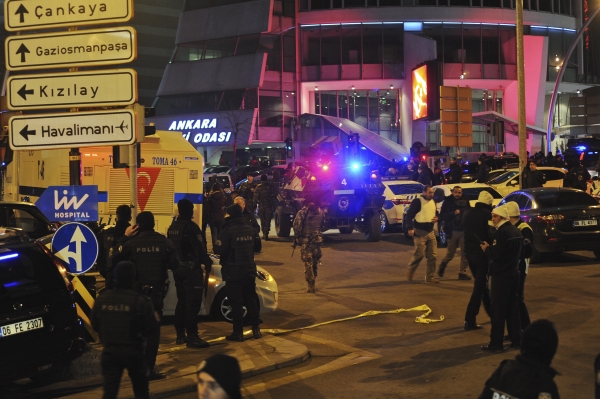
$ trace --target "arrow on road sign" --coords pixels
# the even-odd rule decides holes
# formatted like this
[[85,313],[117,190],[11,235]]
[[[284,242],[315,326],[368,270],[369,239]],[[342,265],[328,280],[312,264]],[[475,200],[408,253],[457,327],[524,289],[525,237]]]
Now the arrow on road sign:
[[36,135],[36,131],[34,130],[28,130],[28,126],[30,125],[27,125],[19,132],[24,139],[25,137],[25,140],[29,141],[29,137],[28,136],[32,135]]
[[87,242],[79,226],[78,225],[70,241],[71,242],[75,242],[76,247],[74,252],[69,251],[70,244],[65,247],[57,252],[56,255],[62,259],[68,262],[69,258],[73,259],[76,263],[76,271],[81,273],[82,269],[82,255],[81,246],[82,242]]
[[26,58],[25,54],[28,53],[30,53],[29,49],[23,44],[21,44],[19,48],[16,52],[17,56],[19,53],[21,56],[21,61],[22,63],[26,62]]
[[20,16],[20,23],[24,23],[24,14],[28,14],[29,13],[27,9],[25,8],[23,4],[21,4],[16,11],[15,14]]
[[33,89],[27,90],[26,87],[26,83],[18,92],[19,95],[25,100],[27,100],[27,95],[32,95],[34,94],[34,90]]

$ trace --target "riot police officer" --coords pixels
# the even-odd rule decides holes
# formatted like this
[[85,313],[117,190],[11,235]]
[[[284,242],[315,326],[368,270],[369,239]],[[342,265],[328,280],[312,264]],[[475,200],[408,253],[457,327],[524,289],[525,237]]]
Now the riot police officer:
[[240,195],[245,199],[246,203],[246,207],[251,213],[255,213],[256,205],[254,202],[254,194],[256,186],[254,179],[252,174],[247,174],[247,181],[242,184],[241,185],[238,190]]
[[[186,343],[187,348],[205,348],[211,346],[200,338],[198,333],[197,316],[200,311],[204,284],[207,279],[212,267],[212,261],[208,255],[199,226],[192,221],[194,205],[189,199],[183,199],[178,202],[179,217],[170,225],[167,235],[175,247],[180,261],[180,266],[174,273],[176,291],[178,300],[175,311],[175,327],[177,335],[176,342],[179,345]],[[202,264],[205,266],[206,280],[203,274]]]
[[117,398],[118,392],[123,370],[127,368],[136,398],[149,398],[149,385],[147,375],[147,367],[143,345],[144,338],[153,334],[160,328],[155,318],[153,304],[148,298],[132,289],[135,276],[135,266],[130,262],[119,262],[114,270],[115,284],[116,289],[104,291],[95,301],[90,318],[93,327],[99,334],[103,347],[101,363],[104,380],[104,398]]
[[[175,272],[179,265],[179,261],[175,247],[164,235],[154,231],[154,217],[151,212],[146,211],[139,213],[136,219],[136,225],[128,227],[124,235],[118,242],[113,261],[129,260],[135,265],[136,273],[136,281],[135,288],[146,295],[151,299],[159,321],[162,316],[163,302],[168,274],[166,269],[170,268]],[[166,378],[166,375],[158,372],[154,368],[160,340],[160,328],[155,333],[148,336],[146,347],[146,356],[149,373],[147,377],[151,380]]]
[[261,183],[257,185],[254,194],[254,203],[259,205],[258,206],[259,217],[261,222],[261,227],[263,234],[263,240],[268,240],[271,222],[273,216],[274,208],[275,191],[272,185],[267,181],[268,179],[266,174],[261,174]]
[[127,205],[119,205],[116,210],[116,224],[102,231],[99,242],[99,256],[97,261],[99,272],[105,279],[105,286],[108,290],[113,288],[113,279],[114,275],[113,271],[112,254],[113,249],[118,240],[125,234],[126,229],[130,226],[131,216],[131,208]]
[[317,275],[317,268],[322,256],[321,247],[323,240],[322,233],[324,228],[325,216],[315,200],[311,195],[305,195],[305,205],[297,214],[294,220],[293,225],[295,240],[295,245],[301,245],[301,258],[304,263],[305,269],[305,278],[307,282],[307,293],[315,293],[315,282]]

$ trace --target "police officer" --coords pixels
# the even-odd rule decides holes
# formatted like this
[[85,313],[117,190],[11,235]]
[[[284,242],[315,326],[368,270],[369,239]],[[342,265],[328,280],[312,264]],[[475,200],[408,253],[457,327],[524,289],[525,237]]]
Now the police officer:
[[245,199],[246,203],[246,207],[250,212],[254,213],[256,206],[254,202],[254,195],[256,184],[252,175],[248,173],[247,177],[247,181],[240,186],[238,190],[240,195]]
[[105,286],[108,290],[113,288],[113,279],[114,275],[113,271],[112,254],[113,249],[116,243],[125,233],[126,229],[130,226],[131,216],[131,208],[127,205],[119,205],[116,210],[116,221],[115,225],[102,231],[99,242],[99,258],[97,262],[100,274],[105,278]]
[[147,367],[143,346],[144,338],[154,334],[160,328],[156,320],[152,303],[148,298],[132,289],[135,277],[135,266],[130,262],[119,262],[114,269],[114,281],[116,289],[104,291],[95,301],[90,317],[93,328],[98,332],[103,346],[101,361],[102,371],[104,378],[104,399],[117,398],[123,370],[127,368],[136,398],[149,398],[149,385],[147,375]]
[[178,300],[175,311],[176,344],[181,345],[185,343],[188,348],[207,348],[209,344],[200,338],[198,333],[197,316],[201,308],[202,294],[205,281],[202,263],[206,272],[206,280],[212,268],[212,261],[208,255],[204,244],[199,226],[192,221],[194,205],[189,199],[181,199],[178,203],[178,216],[168,229],[167,235],[175,247],[181,264],[174,273],[176,291]]
[[214,251],[220,255],[220,261],[222,268],[222,277],[226,283],[227,295],[232,308],[233,328],[233,333],[225,338],[230,341],[243,342],[243,321],[244,315],[243,306],[247,307],[247,316],[252,326],[253,337],[257,339],[262,337],[259,325],[259,305],[256,299],[256,281],[257,269],[254,260],[254,244],[257,234],[253,228],[245,224],[242,214],[242,208],[238,205],[233,205],[227,208],[227,216],[220,236]]
[[[154,231],[154,217],[151,212],[145,211],[138,214],[135,226],[128,227],[124,235],[118,242],[114,257],[114,262],[129,260],[135,265],[136,273],[136,289],[150,298],[160,322],[163,309],[166,284],[168,276],[167,269],[171,268],[174,273],[179,266],[179,261],[175,247],[164,235]],[[148,336],[146,347],[146,356],[149,373],[148,378],[152,380],[167,378],[165,374],[160,373],[155,370],[155,365],[160,339],[160,328],[154,333]]]
[[269,233],[274,210],[274,200],[276,195],[275,190],[271,184],[267,180],[267,174],[261,174],[261,183],[257,185],[254,194],[254,203],[258,205],[259,218],[260,218],[264,241],[268,240]]
[[307,282],[307,293],[315,293],[315,282],[317,275],[317,268],[320,262],[322,256],[321,247],[323,241],[322,232],[324,229],[325,217],[324,213],[319,207],[313,196],[306,194],[304,207],[296,214],[293,224],[295,239],[295,245],[301,245],[301,258],[304,263],[305,269],[305,278]]

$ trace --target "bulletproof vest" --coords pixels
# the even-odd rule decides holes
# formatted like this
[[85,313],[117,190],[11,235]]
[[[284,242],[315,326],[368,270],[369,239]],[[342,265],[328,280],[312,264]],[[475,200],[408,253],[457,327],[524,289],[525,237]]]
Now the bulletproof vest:
[[258,194],[258,200],[259,204],[264,205],[271,205],[272,203],[272,199],[271,195],[272,191],[270,184],[263,182],[256,187],[256,191]]
[[129,248],[130,259],[136,266],[136,271],[137,281],[142,284],[152,284],[163,283],[167,278],[167,274],[168,262],[170,255],[167,242],[167,238],[159,233],[153,231],[151,232],[145,232],[129,240],[126,244]]
[[307,237],[313,235],[317,234],[317,235],[322,233],[323,213],[319,208],[316,212],[308,211],[306,217],[303,233],[302,234]]
[[112,249],[119,239],[123,236],[127,226],[129,226],[129,223],[124,223],[122,224],[113,226],[107,229],[102,232],[102,241],[105,258],[104,270],[110,270],[112,267]]
[[418,197],[421,202],[421,210],[417,213],[415,217],[415,221],[419,223],[431,223],[431,221],[436,215],[437,208],[435,202],[432,200],[427,201],[421,196]]
[[100,337],[103,344],[124,344],[140,342],[140,333],[142,328],[141,324],[141,320],[138,316],[139,308],[140,294],[132,290],[117,289],[104,292],[96,301],[96,307],[100,320],[101,326]]
[[189,245],[185,242],[188,238],[184,235],[188,227],[192,222],[188,220],[175,220],[171,225],[168,230],[167,235],[168,239],[173,243],[177,252],[178,256],[181,261],[189,260]]

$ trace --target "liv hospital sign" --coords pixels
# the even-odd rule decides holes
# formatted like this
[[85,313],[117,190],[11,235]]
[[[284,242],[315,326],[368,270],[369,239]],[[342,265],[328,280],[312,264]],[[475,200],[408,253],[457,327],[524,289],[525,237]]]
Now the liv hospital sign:
[[204,118],[202,119],[173,119],[170,123],[167,130],[172,131],[181,131],[185,139],[192,144],[204,145],[205,144],[227,144],[231,142],[233,135],[229,129],[218,129],[218,118]]

